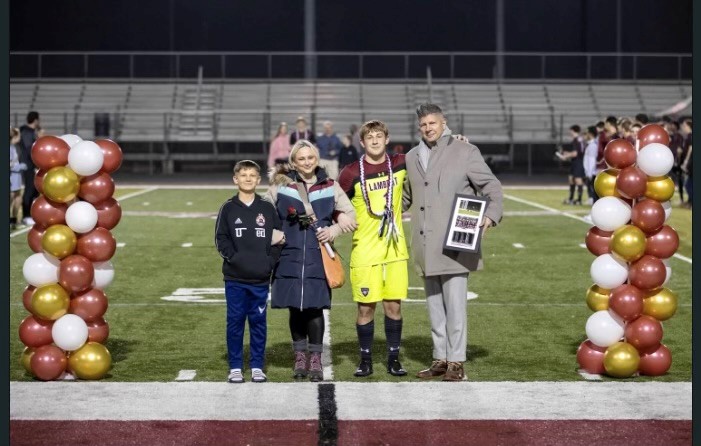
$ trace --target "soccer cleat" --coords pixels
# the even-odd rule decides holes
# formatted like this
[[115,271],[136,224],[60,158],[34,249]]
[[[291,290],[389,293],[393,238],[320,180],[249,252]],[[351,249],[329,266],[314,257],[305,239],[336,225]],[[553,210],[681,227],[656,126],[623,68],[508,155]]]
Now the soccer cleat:
[[295,351],[295,360],[293,370],[293,375],[294,379],[302,379],[306,378],[308,374],[307,359],[306,352],[302,351]]
[[354,371],[354,376],[359,377],[365,377],[371,375],[373,372],[373,368],[371,360],[361,359],[361,360],[355,372]]
[[446,373],[447,367],[447,362],[444,360],[436,360],[434,359],[430,367],[426,369],[419,371],[416,376],[422,379],[429,379],[437,377],[442,376]]
[[244,378],[242,372],[242,370],[237,368],[238,369],[230,369],[230,372],[228,376],[228,382],[231,383],[242,383],[244,382]]
[[260,383],[265,382],[267,381],[267,377],[263,371],[259,368],[252,368],[251,371],[251,381],[253,382]]
[[461,362],[447,362],[447,370],[444,375],[442,381],[461,381],[465,379],[465,375],[463,365]]
[[407,375],[407,371],[403,368],[401,364],[398,360],[394,359],[389,361],[387,367],[387,372],[394,376],[403,376]]
[[309,377],[311,382],[316,382],[323,381],[323,370],[321,360],[321,353],[317,352],[312,352],[310,356]]

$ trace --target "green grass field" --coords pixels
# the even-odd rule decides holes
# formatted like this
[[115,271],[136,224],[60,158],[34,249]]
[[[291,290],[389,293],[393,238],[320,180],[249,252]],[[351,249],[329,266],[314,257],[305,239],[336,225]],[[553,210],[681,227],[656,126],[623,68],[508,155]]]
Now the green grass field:
[[[141,190],[121,188],[116,192],[125,215],[112,234],[123,244],[112,259],[116,273],[114,282],[106,290],[110,305],[105,317],[111,328],[106,345],[113,357],[113,367],[105,381],[172,381],[182,369],[197,370],[196,381],[223,381],[227,375],[224,303],[175,302],[162,300],[180,288],[222,288],[221,261],[213,245],[214,218],[222,202],[233,194],[233,189],[159,189],[133,196]],[[562,206],[563,190],[506,189],[504,194],[527,202],[504,199],[505,216],[501,225],[489,231],[483,243],[485,270],[470,275],[468,288],[479,297],[468,302],[468,362],[465,367],[471,381],[554,381],[583,380],[576,370],[575,350],[585,338],[585,322],[591,313],[585,302],[585,292],[591,284],[589,268],[594,256],[580,246],[589,227],[583,222],[561,215],[528,215],[528,211],[543,211],[536,204],[582,216],[588,207]],[[410,376],[399,379],[384,373],[385,348],[381,309],[376,316],[375,371],[368,381],[414,380],[413,374],[431,361],[430,329],[422,290],[410,290],[409,298],[416,301],[403,304],[404,329],[401,359]],[[677,258],[670,259],[673,275],[668,287],[678,294],[680,306],[675,316],[664,323],[664,341],[674,357],[671,369],[665,376],[630,380],[689,381],[691,377],[691,264]],[[334,380],[358,380],[352,376],[358,358],[355,329],[355,309],[348,284],[334,291],[330,322]],[[18,325],[27,314],[20,300],[25,284],[22,274],[23,261],[31,254],[24,233],[10,239],[10,321],[11,380],[31,380],[18,361],[23,348],[18,336]],[[286,310],[268,310],[267,374],[272,382],[291,381],[291,350]],[[678,231],[681,241],[678,253],[691,258],[691,211],[675,207],[668,223]],[[349,258],[350,236],[343,236],[336,244],[343,257]],[[422,280],[410,270],[410,287],[422,287]],[[223,299],[223,295],[211,296],[207,299]]]

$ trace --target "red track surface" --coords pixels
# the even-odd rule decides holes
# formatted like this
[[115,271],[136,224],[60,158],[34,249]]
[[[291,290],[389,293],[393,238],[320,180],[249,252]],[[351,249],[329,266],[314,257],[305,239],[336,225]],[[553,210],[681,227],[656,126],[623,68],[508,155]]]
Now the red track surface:
[[[640,420],[594,421],[589,420],[527,421],[489,420],[461,421],[348,421],[338,420],[338,445],[344,445],[519,445],[598,445],[673,446],[691,444],[691,421]],[[97,421],[73,421],[11,420],[10,438],[12,446],[57,444],[84,445],[204,445],[311,445],[318,444],[317,420],[299,421]]]

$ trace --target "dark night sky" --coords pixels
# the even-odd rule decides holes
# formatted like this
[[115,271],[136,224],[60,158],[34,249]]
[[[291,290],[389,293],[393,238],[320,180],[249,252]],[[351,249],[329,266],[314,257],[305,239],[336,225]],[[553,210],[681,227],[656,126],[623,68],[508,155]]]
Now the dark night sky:
[[[303,51],[303,0],[208,1],[182,0],[102,0],[82,1],[10,0],[10,47],[12,51],[147,51]],[[317,0],[317,49],[321,51],[495,51],[495,2],[483,0],[445,0],[437,2],[423,0],[351,1]],[[612,0],[505,0],[505,46],[507,51],[548,51],[585,52],[616,51],[616,2]],[[623,13],[622,48],[624,52],[691,52],[692,0],[621,0]],[[171,49],[169,9],[174,4],[174,36]]]

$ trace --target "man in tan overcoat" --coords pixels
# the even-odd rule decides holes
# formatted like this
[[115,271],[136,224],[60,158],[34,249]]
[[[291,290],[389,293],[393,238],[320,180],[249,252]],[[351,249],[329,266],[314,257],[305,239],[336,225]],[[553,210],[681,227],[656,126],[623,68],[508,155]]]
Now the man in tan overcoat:
[[436,104],[423,104],[416,108],[422,140],[405,156],[408,179],[404,184],[403,205],[404,211],[411,209],[412,225],[412,256],[418,271],[424,279],[433,343],[433,361],[430,367],[417,373],[417,377],[427,379],[442,376],[444,381],[458,381],[466,379],[463,364],[466,360],[467,338],[467,313],[466,302],[468,273],[482,268],[481,254],[447,250],[443,249],[455,194],[482,195],[490,198],[483,222],[484,230],[501,222],[503,197],[501,184],[488,167],[477,147],[452,137],[442,110]]

